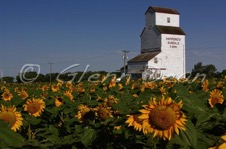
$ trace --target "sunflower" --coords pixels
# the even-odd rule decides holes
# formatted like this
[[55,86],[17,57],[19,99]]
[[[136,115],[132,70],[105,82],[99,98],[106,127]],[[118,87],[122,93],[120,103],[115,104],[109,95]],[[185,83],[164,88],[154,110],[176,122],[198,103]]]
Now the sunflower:
[[137,98],[139,96],[137,94],[133,94],[132,96]]
[[221,82],[218,82],[216,87],[219,88],[223,88],[224,86],[224,82],[220,81]]
[[69,91],[67,91],[63,94],[71,100],[73,100],[74,97],[73,96],[71,92]]
[[90,88],[90,92],[91,94],[95,92],[95,89],[92,85]]
[[177,84],[177,79],[175,78],[165,78],[163,81],[163,82],[168,88],[172,88],[175,84],[176,82]]
[[57,85],[59,87],[61,87],[63,85],[64,81],[60,80],[58,80]]
[[19,92],[19,88],[17,87],[15,87],[14,90],[14,92]]
[[222,91],[218,90],[219,89],[214,89],[212,92],[211,90],[210,97],[208,100],[211,107],[212,108],[213,108],[215,104],[219,103],[222,104],[224,100],[224,98],[222,94]]
[[121,128],[121,126],[114,126],[114,130],[120,130]]
[[77,86],[77,92],[80,93],[84,93],[85,91],[85,89],[83,87],[83,83],[79,83]]
[[107,79],[106,75],[102,75],[101,78],[101,83],[102,83]]
[[167,94],[167,92],[165,88],[164,87],[163,85],[159,90],[163,95]]
[[123,89],[123,86],[120,82],[118,85],[118,89],[119,91]]
[[84,93],[85,91],[85,89],[80,87],[77,89],[78,94],[79,93]]
[[181,78],[180,77],[179,82],[183,83],[188,82],[188,78]]
[[186,129],[185,125],[186,117],[181,110],[182,106],[182,100],[178,103],[173,102],[171,98],[167,98],[166,100],[164,96],[163,96],[161,100],[158,103],[154,97],[153,100],[150,100],[148,105],[143,105],[144,109],[139,110],[142,114],[138,117],[142,122],[143,132],[144,134],[153,133],[153,137],[158,136],[161,138],[170,140],[171,139],[174,132],[178,135],[179,133],[179,129],[183,130],[187,130]]
[[81,104],[78,108],[78,111],[76,116],[75,114],[76,119],[77,117],[79,121],[81,121],[85,118],[87,117],[88,119],[89,115],[88,113],[93,112],[91,111],[92,109],[86,105]]
[[142,121],[139,119],[137,118],[142,114],[138,114],[134,115],[126,115],[129,116],[129,117],[125,123],[128,123],[128,126],[133,126],[135,130],[140,131],[142,130]]
[[27,92],[24,90],[21,91],[21,93],[20,91],[18,95],[22,97],[22,99],[26,99],[28,96]]
[[68,81],[66,84],[67,89],[68,88],[71,88],[73,85],[71,81]]
[[143,84],[141,88],[142,93],[146,88],[152,89],[151,90],[155,88],[156,86],[157,85],[153,82],[147,82]]
[[62,98],[57,97],[55,100],[55,106],[58,107],[62,105],[63,103]]
[[221,140],[223,143],[215,147],[211,147],[207,149],[225,149],[226,147],[226,135],[222,135],[224,136],[221,136]]
[[16,107],[14,106],[8,107],[4,107],[2,104],[1,106],[0,115],[0,119],[4,120],[7,124],[8,123],[13,131],[17,131],[22,125],[22,121],[23,119],[21,113],[16,111]]
[[4,86],[2,86],[0,90],[5,91],[3,90],[7,90],[8,89]]
[[53,92],[57,92],[59,89],[59,85],[55,84],[51,86],[51,88]]
[[114,95],[109,95],[109,96],[107,99],[106,97],[104,101],[106,105],[110,107],[114,104],[118,103],[118,99],[113,96]]
[[3,100],[6,101],[10,101],[13,97],[13,96],[10,92],[9,90],[5,90],[2,95],[1,95]]
[[115,76],[110,80],[109,84],[109,88],[115,87],[116,85],[116,76]]
[[104,86],[103,89],[103,91],[107,91],[108,89],[108,87]]
[[126,80],[125,85],[129,85],[130,83],[130,79],[131,77],[130,76],[126,76]]
[[131,87],[132,90],[140,88],[140,84],[136,83],[133,83]]
[[99,101],[103,100],[98,94],[96,100]]
[[36,117],[40,116],[41,114],[44,110],[45,106],[45,102],[41,99],[37,99],[33,98],[31,101],[31,99],[27,100],[26,104],[24,106],[24,111],[26,111],[31,115],[35,116]]
[[50,88],[46,85],[43,85],[41,89],[43,90],[41,91],[46,91]]
[[44,93],[41,93],[40,97],[44,99],[47,98],[48,94],[47,92],[42,92]]
[[209,84],[209,81],[207,80],[205,80],[202,85],[202,88],[204,92],[208,92],[209,90],[209,86],[208,88]]
[[111,108],[103,104],[100,104],[96,109],[96,114],[101,120],[105,120],[111,117],[114,117],[112,116],[112,112]]

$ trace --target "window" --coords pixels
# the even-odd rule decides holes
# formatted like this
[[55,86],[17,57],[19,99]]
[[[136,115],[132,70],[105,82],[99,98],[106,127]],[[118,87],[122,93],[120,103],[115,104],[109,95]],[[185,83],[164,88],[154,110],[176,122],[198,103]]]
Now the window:
[[167,23],[170,23],[170,17],[167,17]]
[[158,63],[158,60],[156,56],[154,59],[154,63]]
[[150,25],[148,29],[150,29],[148,30],[152,29],[152,25]]

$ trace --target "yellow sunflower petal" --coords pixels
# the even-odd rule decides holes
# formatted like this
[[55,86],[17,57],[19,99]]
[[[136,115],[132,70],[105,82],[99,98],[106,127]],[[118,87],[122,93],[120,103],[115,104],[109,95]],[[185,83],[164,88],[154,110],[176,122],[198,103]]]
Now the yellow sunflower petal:
[[137,118],[142,119],[148,119],[149,117],[149,115],[147,114],[143,114]]
[[148,110],[142,109],[138,111],[140,111],[140,112],[145,114],[149,114],[151,112]]
[[176,134],[179,135],[179,131],[178,127],[174,127]]
[[222,143],[224,144],[219,145],[217,149],[226,149],[226,143]]
[[226,142],[226,135],[222,135],[224,136],[221,136],[221,139]]
[[159,130],[154,130],[153,138],[157,136],[159,132]]
[[163,131],[163,134],[164,138],[168,138],[169,136],[168,130],[164,130],[166,131]]

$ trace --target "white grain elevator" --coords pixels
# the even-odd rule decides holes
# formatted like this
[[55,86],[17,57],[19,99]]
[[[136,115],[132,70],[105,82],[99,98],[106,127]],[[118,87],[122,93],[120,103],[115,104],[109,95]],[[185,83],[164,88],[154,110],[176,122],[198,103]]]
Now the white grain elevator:
[[149,7],[145,14],[145,26],[140,36],[141,40],[141,49],[140,54],[128,61],[128,66],[127,73],[132,74],[132,76],[142,76],[143,79],[155,79],[165,77],[173,77],[180,78],[185,77],[185,35],[184,31],[180,27],[180,15],[178,11],[174,9],[169,8],[155,7]]

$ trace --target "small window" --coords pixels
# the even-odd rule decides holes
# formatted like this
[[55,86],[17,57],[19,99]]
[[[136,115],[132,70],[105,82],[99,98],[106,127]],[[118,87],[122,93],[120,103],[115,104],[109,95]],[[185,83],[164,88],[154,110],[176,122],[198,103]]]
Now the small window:
[[156,56],[154,59],[154,63],[158,63],[158,60]]
[[167,23],[170,23],[170,17],[167,17]]
[[148,29],[150,29],[148,30],[152,29],[152,25],[150,25]]

